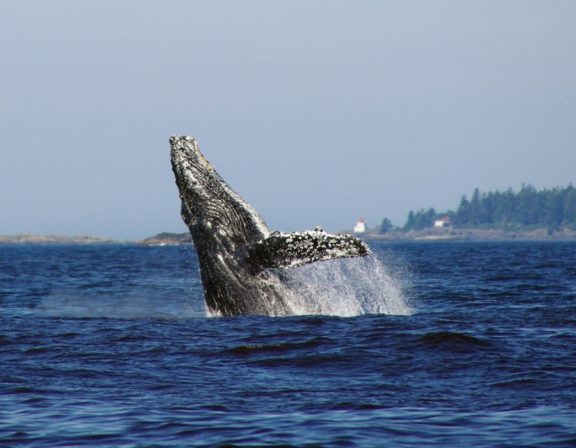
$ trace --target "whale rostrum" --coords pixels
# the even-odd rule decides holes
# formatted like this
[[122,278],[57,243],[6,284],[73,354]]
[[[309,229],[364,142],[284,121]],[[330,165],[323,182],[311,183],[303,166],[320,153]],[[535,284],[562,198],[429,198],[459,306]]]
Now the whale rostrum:
[[188,136],[174,136],[170,138],[172,168],[180,194],[182,217],[190,231],[197,253],[206,304],[210,313],[218,315],[254,314],[273,315],[287,315],[292,314],[286,295],[285,269],[323,260],[369,255],[369,249],[364,242],[350,235],[330,234],[317,227],[314,231],[286,233],[269,230],[264,221],[256,211],[228,186],[202,154],[195,139]]

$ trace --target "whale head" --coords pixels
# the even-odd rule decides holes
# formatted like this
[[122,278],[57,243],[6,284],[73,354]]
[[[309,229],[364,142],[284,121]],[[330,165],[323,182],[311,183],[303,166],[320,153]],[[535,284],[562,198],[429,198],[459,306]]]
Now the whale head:
[[196,139],[188,136],[174,136],[170,138],[172,168],[174,172],[182,203],[181,213],[184,221],[190,229],[192,235],[196,234],[204,239],[219,239],[231,251],[235,251],[240,246],[253,243],[267,237],[270,233],[264,221],[256,211],[228,186],[200,151]]

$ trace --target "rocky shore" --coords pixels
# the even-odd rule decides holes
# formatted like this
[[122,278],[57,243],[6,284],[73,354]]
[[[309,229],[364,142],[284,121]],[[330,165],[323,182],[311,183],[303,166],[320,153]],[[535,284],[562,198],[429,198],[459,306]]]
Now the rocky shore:
[[363,237],[368,240],[373,239],[392,241],[503,241],[569,241],[576,240],[576,230],[573,230],[565,228],[553,231],[543,228],[528,230],[481,229],[473,228],[430,228],[425,230],[404,232],[398,231],[394,231],[383,234],[367,234]]
[[86,235],[74,236],[50,235],[31,234],[19,234],[15,235],[0,235],[0,244],[93,244],[112,243],[116,241],[110,239],[99,237]]
[[137,242],[140,244],[154,246],[176,245],[181,244],[192,244],[191,236],[189,232],[183,233],[172,233],[164,232]]

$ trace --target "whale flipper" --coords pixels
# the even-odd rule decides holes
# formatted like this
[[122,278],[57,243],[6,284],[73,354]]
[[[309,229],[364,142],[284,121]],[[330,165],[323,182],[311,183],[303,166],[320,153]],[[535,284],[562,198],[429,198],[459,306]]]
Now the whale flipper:
[[370,253],[367,245],[362,241],[349,235],[330,234],[318,229],[313,231],[285,233],[281,232],[272,232],[269,237],[247,247],[243,250],[243,259],[253,273],[270,268],[285,268],[296,267],[313,262],[338,258],[342,258],[364,256]]

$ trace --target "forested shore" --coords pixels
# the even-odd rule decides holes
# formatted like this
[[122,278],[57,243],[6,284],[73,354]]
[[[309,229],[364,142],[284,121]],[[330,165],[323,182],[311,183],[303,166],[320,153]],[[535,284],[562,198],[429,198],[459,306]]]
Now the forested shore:
[[416,211],[410,211],[403,226],[395,228],[389,220],[385,217],[376,233],[382,234],[401,231],[408,232],[421,231],[428,228],[433,228],[438,220],[445,219],[446,225],[454,229],[471,229],[528,232],[546,228],[547,233],[559,232],[563,229],[576,230],[576,189],[572,186],[538,190],[530,185],[523,185],[518,192],[512,190],[481,192],[477,187],[470,198],[463,196],[456,210],[437,211],[433,208]]

